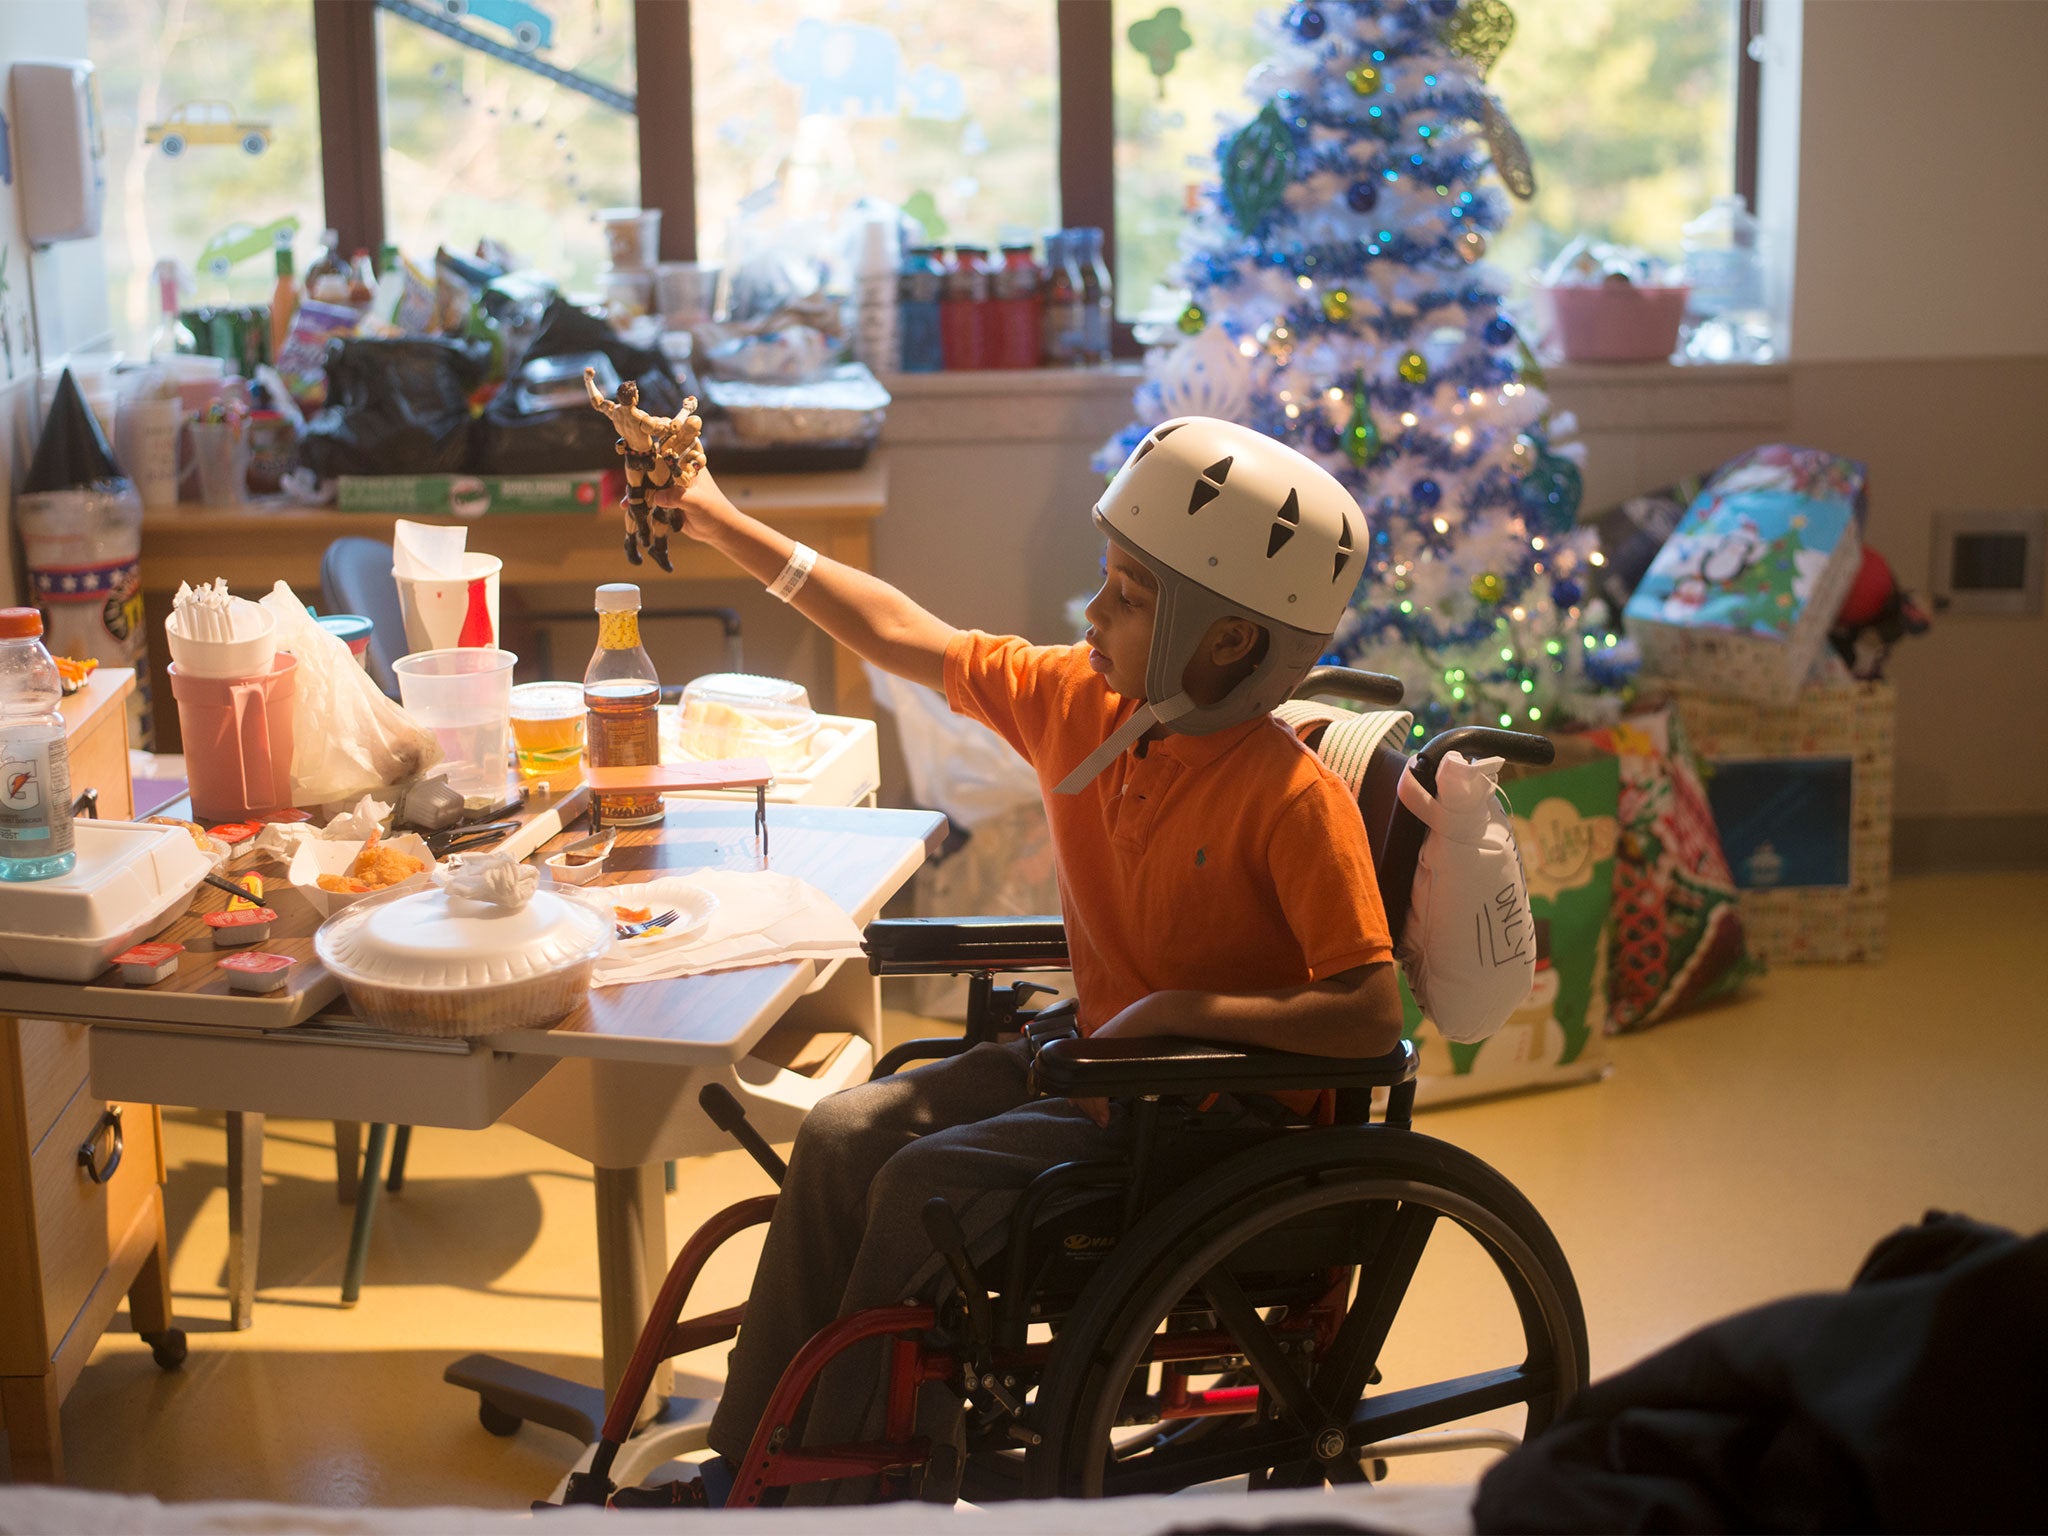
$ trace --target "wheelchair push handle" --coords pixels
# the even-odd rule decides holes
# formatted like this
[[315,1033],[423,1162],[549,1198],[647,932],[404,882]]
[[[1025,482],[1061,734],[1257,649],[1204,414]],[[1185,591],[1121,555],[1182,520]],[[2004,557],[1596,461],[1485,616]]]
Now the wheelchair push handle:
[[737,1141],[779,1188],[787,1177],[787,1164],[751,1124],[739,1102],[723,1084],[713,1082],[705,1085],[698,1096],[700,1106],[716,1126]]
[[1455,751],[1472,760],[1499,757],[1513,763],[1535,767],[1545,766],[1555,760],[1555,744],[1544,736],[1485,727],[1466,726],[1447,730],[1430,739],[1415,755],[1409,769],[1423,787],[1434,792],[1437,766],[1449,752]]
[[1294,698],[1303,699],[1319,694],[1335,695],[1371,705],[1390,707],[1400,705],[1405,687],[1398,677],[1333,665],[1322,665],[1311,669],[1293,691]]

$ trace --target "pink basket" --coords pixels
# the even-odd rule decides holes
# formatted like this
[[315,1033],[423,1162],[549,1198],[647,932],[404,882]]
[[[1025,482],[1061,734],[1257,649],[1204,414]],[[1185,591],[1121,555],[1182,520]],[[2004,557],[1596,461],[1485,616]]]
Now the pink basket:
[[1550,307],[1555,338],[1567,362],[1641,362],[1665,360],[1674,353],[1689,291],[1685,286],[1651,287],[1617,283],[1588,286],[1571,286],[1540,289]]

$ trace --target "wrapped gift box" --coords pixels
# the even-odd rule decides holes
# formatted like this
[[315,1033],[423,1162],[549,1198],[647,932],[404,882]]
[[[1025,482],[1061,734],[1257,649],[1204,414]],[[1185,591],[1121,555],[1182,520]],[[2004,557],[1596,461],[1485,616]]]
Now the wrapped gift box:
[[1560,743],[1560,767],[1503,781],[1538,932],[1538,967],[1530,995],[1496,1034],[1476,1045],[1445,1041],[1421,1013],[1402,984],[1408,1031],[1422,1052],[1416,1103],[1430,1105],[1514,1091],[1588,1081],[1604,1076],[1610,1066],[1605,1044],[1610,904],[1618,838],[1619,763],[1603,748],[1566,741]]
[[1849,961],[1881,958],[1885,950],[1893,778],[1894,694],[1888,683],[1854,681],[1837,665],[1828,680],[1807,688],[1790,708],[1772,708],[1685,690],[1673,700],[1691,743],[1707,766],[1706,791],[1740,898],[1750,950],[1770,961]]
[[1864,466],[1814,450],[1775,445],[1752,450],[1719,469],[1694,500],[1636,587],[1625,608],[1626,630],[1641,648],[1644,676],[1762,704],[1790,706],[1826,644],[1827,631],[1859,567]]

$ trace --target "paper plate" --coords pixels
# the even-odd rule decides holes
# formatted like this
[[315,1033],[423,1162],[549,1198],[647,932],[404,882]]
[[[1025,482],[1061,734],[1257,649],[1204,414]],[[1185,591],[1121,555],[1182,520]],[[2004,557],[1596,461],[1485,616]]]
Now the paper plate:
[[718,906],[718,899],[687,876],[665,876],[649,881],[558,890],[559,894],[591,906],[612,918],[615,905],[630,908],[645,907],[656,914],[672,909],[679,913],[676,921],[629,941],[614,939],[612,953],[633,955],[661,946],[692,941],[706,930]]

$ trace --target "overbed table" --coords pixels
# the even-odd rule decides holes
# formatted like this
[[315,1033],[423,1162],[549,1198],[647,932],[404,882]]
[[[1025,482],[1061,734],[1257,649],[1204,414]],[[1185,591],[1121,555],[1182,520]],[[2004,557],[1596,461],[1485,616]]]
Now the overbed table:
[[[321,1119],[479,1130],[503,1119],[594,1164],[605,1394],[616,1387],[670,1257],[665,1231],[663,1162],[723,1145],[695,1102],[702,1082],[724,1081],[769,1139],[786,1139],[819,1093],[861,1080],[880,1045],[879,985],[860,962],[801,961],[599,990],[558,1025],[467,1040],[400,1036],[357,1023],[323,971],[292,1008],[250,1013],[263,999],[228,996],[212,965],[205,981],[167,991],[8,979],[10,1011],[91,1025],[92,1091],[107,1097]],[[808,880],[865,925],[945,837],[946,819],[933,812],[770,805],[770,868]],[[750,804],[670,800],[663,824],[622,832],[606,881],[709,868],[760,868]],[[448,1379],[473,1388],[500,1385],[533,1399],[523,1415],[590,1439],[603,1410],[599,1394],[482,1356],[451,1366]],[[777,1026],[783,1031],[856,1037],[816,1078],[781,1070],[753,1052]],[[295,947],[318,973],[307,938],[266,943],[265,948]],[[648,1412],[660,1409],[665,1379],[650,1397]]]

